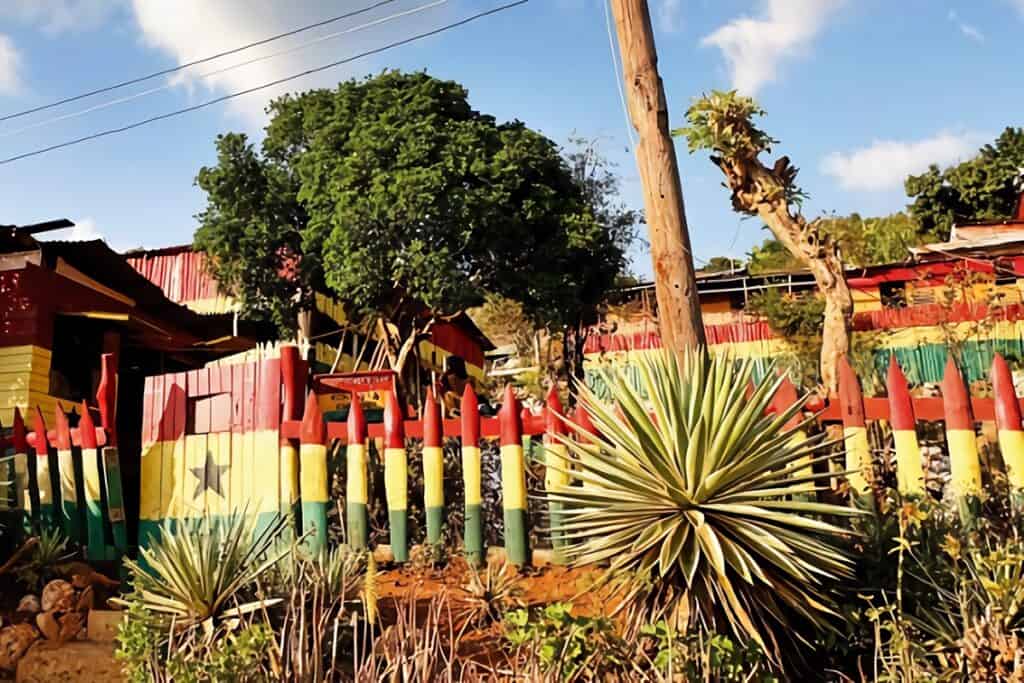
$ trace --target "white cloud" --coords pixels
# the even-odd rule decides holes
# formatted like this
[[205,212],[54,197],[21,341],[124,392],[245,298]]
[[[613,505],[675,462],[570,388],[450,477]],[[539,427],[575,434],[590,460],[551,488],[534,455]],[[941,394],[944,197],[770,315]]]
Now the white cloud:
[[657,25],[660,30],[669,33],[677,31],[681,28],[682,22],[682,0],[660,0],[656,4],[655,8]]
[[[131,0],[134,14],[145,44],[168,54],[179,64],[214,54],[337,15],[354,7],[349,3],[339,3],[328,0],[220,0],[213,2],[206,0]],[[411,8],[394,5],[338,22],[325,27],[201,65],[180,75],[179,82],[189,86],[200,86],[218,94],[246,89],[340,59],[447,23],[451,18],[448,4],[324,42],[310,48],[257,63],[198,81],[194,76],[214,71],[253,58],[293,47],[319,36],[358,26]],[[246,96],[232,102],[232,110],[246,118],[251,125],[258,126],[265,122],[264,108],[269,100],[282,93],[332,85],[346,78],[365,75],[378,69],[371,60],[361,59],[346,65]]]
[[941,132],[933,137],[915,141],[879,140],[866,147],[847,152],[833,152],[825,157],[821,165],[821,172],[837,179],[841,187],[848,190],[881,191],[900,188],[907,175],[923,172],[931,164],[946,166],[973,156],[987,136],[976,133],[957,133]]
[[0,34],[0,95],[10,95],[19,91],[21,82],[20,77],[21,57],[12,40],[7,36]]
[[978,28],[961,20],[956,10],[950,9],[948,15],[949,21],[955,24],[962,34],[969,39],[973,40],[980,43],[985,41],[985,36]]
[[0,17],[40,26],[47,33],[56,34],[68,31],[88,30],[98,27],[111,15],[123,6],[124,0],[1,0],[0,5]]
[[844,4],[845,0],[762,0],[763,10],[760,18],[741,17],[731,21],[704,38],[702,45],[719,47],[730,67],[733,87],[746,94],[753,95],[764,85],[777,80],[780,62],[803,55],[831,16]]

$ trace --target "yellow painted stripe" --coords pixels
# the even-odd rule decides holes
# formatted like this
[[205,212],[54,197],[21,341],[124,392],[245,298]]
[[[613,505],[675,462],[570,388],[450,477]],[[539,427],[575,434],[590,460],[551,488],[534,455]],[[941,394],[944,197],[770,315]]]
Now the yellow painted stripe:
[[28,455],[25,453],[16,453],[14,456],[15,480],[15,492],[20,498],[19,503],[22,510],[31,510],[31,500],[29,483],[28,462]]
[[404,448],[387,448],[384,450],[386,498],[389,510],[407,510],[407,455]]
[[301,444],[300,449],[300,470],[301,474],[300,489],[302,502],[323,503],[328,501],[327,470],[326,464],[327,450],[325,445],[315,444]]
[[424,499],[426,507],[443,507],[444,503],[443,475],[444,471],[444,463],[443,448],[435,447],[423,447],[424,489]]
[[872,471],[872,462],[866,429],[863,427],[844,428],[844,438],[846,453],[846,467],[851,473],[847,475],[851,489],[860,495],[869,491],[869,483]]
[[60,450],[57,454],[58,458],[59,472],[59,476],[61,484],[61,491],[62,501],[73,503],[77,503],[77,493],[75,483],[75,478],[72,454],[71,450]]
[[346,464],[347,468],[346,499],[347,503],[357,503],[366,504],[368,500],[367,470],[368,462],[365,444],[349,444],[346,448]]
[[100,479],[96,449],[82,449],[83,477],[83,488],[86,500],[97,503],[101,500]]
[[524,478],[525,472],[523,446],[513,444],[500,446],[501,458],[501,467],[503,498],[503,504],[506,508],[527,510],[526,491]]
[[1008,479],[1013,489],[1024,489],[1024,431],[1014,431],[1004,430],[999,432],[998,438],[1004,462],[1007,468]]
[[283,508],[289,508],[299,501],[300,483],[299,479],[298,450],[290,443],[281,444],[281,489],[280,498]]
[[922,495],[924,491],[924,476],[918,439],[914,430],[893,430],[896,461],[896,469],[898,490],[905,495]]
[[54,501],[52,491],[52,486],[50,478],[49,457],[34,456],[36,461],[36,473],[39,492],[39,499],[40,505],[52,505]]
[[462,451],[462,466],[465,491],[465,505],[481,505],[481,453],[479,448],[475,446],[463,446]]
[[209,513],[222,516],[231,514],[237,501],[232,501],[230,497],[231,457],[231,433],[227,431],[209,435],[208,446],[214,456],[216,463],[220,466],[225,468],[220,480],[220,489],[222,493],[218,495],[210,492],[214,504],[208,508]]
[[161,482],[163,467],[163,443],[155,442],[144,446],[141,454],[140,511],[140,519],[153,520],[158,520],[162,517],[163,505],[163,498]]
[[179,487],[183,507],[181,513],[175,517],[200,517],[206,514],[207,508],[207,493],[212,493],[203,486],[202,476],[205,471],[205,461],[207,441],[207,435],[203,434],[199,435],[191,434],[184,437],[185,460],[183,477]]
[[950,457],[951,475],[950,487],[956,496],[978,495],[981,493],[981,476],[976,433],[972,430],[947,430],[947,439]]
[[[262,513],[277,513],[280,509],[281,470],[280,465],[280,434],[275,430],[257,430],[253,436],[254,450],[253,459],[256,511]],[[326,465],[324,465],[325,477],[326,482]]]
[[564,486],[568,486],[570,479],[567,469],[569,464],[568,455],[568,448],[563,443],[545,444],[545,461],[547,465],[545,472],[545,487],[547,491],[555,491]]

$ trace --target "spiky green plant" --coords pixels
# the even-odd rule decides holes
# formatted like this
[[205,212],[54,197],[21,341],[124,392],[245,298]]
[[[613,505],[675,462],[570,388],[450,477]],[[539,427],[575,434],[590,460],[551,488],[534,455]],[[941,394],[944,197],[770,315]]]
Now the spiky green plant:
[[267,605],[269,601],[238,603],[243,590],[248,590],[290,550],[282,544],[274,548],[288,519],[280,516],[257,533],[255,516],[240,512],[217,522],[205,517],[197,523],[182,523],[177,528],[163,527],[158,540],[149,547],[140,549],[140,562],[125,560],[132,577],[134,592],[126,600],[114,600],[125,607],[137,602],[153,621],[170,625],[180,631],[201,624],[208,633],[219,619],[238,616]]
[[484,570],[469,568],[467,579],[455,595],[456,613],[462,622],[477,627],[482,627],[500,620],[505,612],[511,609],[525,607],[524,592],[521,578],[514,565],[506,561],[499,562],[490,561]]
[[575,456],[576,466],[570,473],[579,483],[547,494],[565,508],[563,524],[553,530],[568,539],[567,558],[575,565],[609,562],[612,577],[630,577],[625,606],[645,605],[648,622],[667,616],[680,626],[689,623],[712,629],[722,618],[739,636],[751,638],[763,646],[774,639],[772,626],[786,624],[790,615],[801,615],[819,628],[827,625],[832,603],[828,595],[831,582],[852,576],[851,559],[835,542],[848,531],[821,518],[858,514],[849,508],[803,501],[829,473],[814,474],[809,466],[832,456],[822,454],[824,436],[798,440],[784,425],[800,411],[801,402],[774,416],[766,413],[778,382],[760,382],[748,396],[753,362],[714,357],[702,348],[683,355],[680,361],[670,353],[647,354],[636,362],[635,387],[623,372],[609,371],[606,379],[615,404],[606,406],[584,387],[579,398],[589,411],[600,436],[590,445],[562,439]]

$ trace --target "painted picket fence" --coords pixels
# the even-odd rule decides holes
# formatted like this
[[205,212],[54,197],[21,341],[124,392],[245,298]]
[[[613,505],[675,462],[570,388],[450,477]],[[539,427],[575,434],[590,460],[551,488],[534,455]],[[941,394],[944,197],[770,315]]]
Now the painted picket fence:
[[[59,530],[73,543],[85,547],[88,559],[118,561],[128,550],[120,465],[115,432],[116,374],[117,361],[114,354],[103,354],[101,364],[101,379],[97,395],[97,408],[93,409],[83,401],[77,426],[72,428],[62,405],[57,403],[51,429],[38,405],[31,413],[31,431],[20,409],[16,406],[9,435],[0,439],[0,453],[10,456],[7,476],[0,476],[3,488],[0,494],[8,520],[21,517],[13,526],[24,533]],[[95,422],[94,413],[99,416],[99,426]]]

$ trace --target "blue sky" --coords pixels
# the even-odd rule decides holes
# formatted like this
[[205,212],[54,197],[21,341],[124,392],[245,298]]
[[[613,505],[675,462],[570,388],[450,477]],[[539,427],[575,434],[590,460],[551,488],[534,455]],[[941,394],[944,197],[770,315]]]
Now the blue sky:
[[[807,213],[858,211],[869,216],[898,210],[906,204],[901,179],[933,162],[946,165],[969,156],[1007,125],[1020,125],[1024,88],[1019,87],[1020,39],[1024,31],[1024,0],[937,1],[933,0],[650,0],[673,127],[681,124],[689,100],[707,89],[736,87],[757,97],[769,114],[763,124],[801,170],[802,185],[812,194]],[[473,105],[502,119],[518,118],[563,144],[573,134],[601,138],[606,155],[619,165],[625,201],[641,207],[642,197],[618,90],[602,0],[533,0],[526,5],[417,43],[290,83],[289,90],[309,89],[388,68],[419,69],[466,84]],[[367,5],[369,0],[4,0],[0,4],[0,116],[177,64]],[[259,137],[266,100],[279,89],[251,95],[168,121],[0,167],[0,223],[25,223],[65,216],[80,223],[75,236],[101,235],[117,248],[188,243],[204,198],[192,183],[197,169],[213,160],[213,138],[234,129]],[[6,157],[199,102],[369,49],[498,5],[502,0],[453,0],[239,69],[204,78],[197,77],[249,58],[296,47],[313,38],[419,8],[432,0],[397,0],[363,16],[128,89],[0,123],[0,157]],[[766,236],[758,222],[733,215],[717,171],[704,156],[691,156],[679,145],[685,202],[696,257],[741,256]],[[54,122],[50,120],[154,88],[162,88],[151,95]],[[634,269],[643,276],[651,272],[647,255],[638,247]]]

